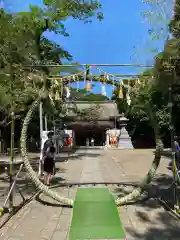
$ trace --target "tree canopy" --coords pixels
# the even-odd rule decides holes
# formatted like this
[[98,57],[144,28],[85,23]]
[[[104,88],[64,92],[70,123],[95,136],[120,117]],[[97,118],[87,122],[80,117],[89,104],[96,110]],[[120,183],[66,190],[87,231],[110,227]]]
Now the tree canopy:
[[[40,90],[45,82],[49,89],[50,93],[50,97],[54,99],[56,91],[62,87],[60,83],[55,86],[53,81],[48,80],[47,75],[59,75],[64,72],[69,73],[75,73],[79,71],[78,67],[72,68],[64,68],[60,67],[50,68],[44,64],[62,64],[65,60],[69,62],[73,62],[73,56],[59,44],[48,39],[45,35],[47,31],[62,35],[66,37],[70,36],[66,27],[66,20],[69,18],[81,20],[85,23],[89,23],[95,18],[101,21],[103,17],[101,10],[101,6],[99,1],[79,1],[63,0],[59,1],[49,0],[43,0],[44,4],[42,7],[36,6],[30,6],[30,10],[27,12],[10,13],[1,8],[0,13],[0,27],[2,33],[0,37],[0,75],[1,79],[0,84],[0,125],[1,131],[5,133],[6,127],[10,120],[11,112],[14,110],[17,120],[21,122],[31,103],[38,95]],[[115,89],[112,99],[117,101],[120,113],[125,112],[130,121],[129,127],[131,135],[135,134],[140,135],[152,135],[152,130],[155,124],[159,126],[161,138],[169,139],[170,112],[169,101],[173,101],[172,114],[172,119],[176,134],[180,133],[179,121],[180,111],[180,77],[179,58],[180,54],[179,35],[180,35],[179,12],[180,0],[176,0],[174,7],[174,14],[169,24],[169,30],[173,37],[166,41],[163,51],[156,56],[154,67],[143,74],[138,80],[134,82],[130,92],[131,102],[130,107],[126,101],[126,88],[123,88],[124,99],[118,99],[118,93],[119,89]],[[100,94],[86,93],[85,88],[78,91],[72,88],[71,91],[74,98],[85,101],[90,100],[99,101],[108,99]],[[50,115],[57,114],[48,102],[44,102],[44,108],[47,109]],[[61,109],[61,104],[55,101],[56,110]],[[172,88],[172,95],[169,94],[169,88],[170,84]],[[31,65],[40,65],[35,67],[28,67]],[[151,122],[156,118],[156,123]]]
[[[130,92],[131,102],[130,106],[127,105],[125,95],[123,100],[120,100],[115,97],[121,112],[125,112],[127,117],[130,118],[129,127],[132,138],[136,138],[140,137],[150,139],[153,131],[155,125],[159,127],[161,137],[166,146],[170,146],[170,135],[169,131],[172,124],[174,127],[174,133],[178,135],[180,134],[180,128],[179,124],[180,120],[180,72],[179,63],[180,51],[179,38],[180,30],[179,17],[180,1],[176,0],[174,7],[174,12],[172,20],[169,23],[169,31],[172,35],[172,38],[168,39],[165,43],[163,51],[158,54],[155,59],[154,67],[143,74],[148,76],[141,76],[133,87]],[[153,6],[153,0],[150,2]]]
[[[100,20],[104,19],[101,10],[101,4],[97,1],[79,1],[63,0],[59,1],[49,0],[43,0],[44,5],[42,7],[36,6],[30,6],[28,12],[21,12],[11,13],[2,8],[0,10],[0,26],[1,30],[0,43],[0,75],[1,79],[0,84],[0,128],[2,137],[9,136],[11,135],[6,132],[10,130],[8,124],[11,119],[11,111],[15,112],[16,120],[16,137],[19,138],[21,122],[34,99],[38,96],[40,90],[45,82],[48,86],[51,97],[54,93],[53,81],[47,80],[48,75],[60,75],[62,72],[71,73],[79,72],[79,68],[68,68],[64,69],[59,67],[51,68],[44,65],[49,64],[62,64],[64,60],[72,62],[74,57],[60,45],[48,39],[45,34],[47,31],[62,35],[65,37],[69,36],[68,32],[65,26],[66,20],[69,18],[81,20],[85,23],[91,22],[94,17]],[[45,102],[45,106],[50,114],[56,114],[48,102]],[[40,65],[38,66],[28,67],[32,65]],[[35,121],[37,121],[38,115],[37,114]],[[9,141],[4,140],[9,144]]]

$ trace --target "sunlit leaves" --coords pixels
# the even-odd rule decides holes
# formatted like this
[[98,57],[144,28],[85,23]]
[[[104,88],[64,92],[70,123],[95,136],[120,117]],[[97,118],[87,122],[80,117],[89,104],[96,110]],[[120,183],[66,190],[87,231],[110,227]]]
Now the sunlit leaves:
[[[102,21],[103,15],[99,10],[101,7],[98,1],[58,0],[45,0],[42,7],[30,5],[30,12],[21,12],[14,14],[7,13],[2,9],[0,9],[0,27],[1,31],[0,42],[0,93],[0,104],[1,110],[7,110],[9,106],[13,106],[16,112],[20,111],[21,112],[26,111],[28,106],[34,98],[36,98],[41,87],[48,74],[58,75],[63,72],[67,72],[71,73],[78,72],[79,68],[61,68],[37,67],[29,68],[24,65],[61,64],[64,59],[68,61],[72,61],[72,55],[61,46],[43,36],[46,31],[52,31],[57,34],[60,34],[66,37],[69,36],[65,26],[65,21],[68,17],[82,20],[85,22],[91,20],[93,16]],[[52,89],[51,87],[52,82],[48,81],[47,88]],[[60,88],[58,84],[57,88]]]
[[173,2],[175,1],[171,0],[165,0],[167,1],[161,0],[144,0],[143,3],[145,3],[149,9],[142,14],[143,18],[150,24],[150,28],[149,33],[151,37],[152,40],[165,40],[167,37],[169,33],[169,23],[172,17]]

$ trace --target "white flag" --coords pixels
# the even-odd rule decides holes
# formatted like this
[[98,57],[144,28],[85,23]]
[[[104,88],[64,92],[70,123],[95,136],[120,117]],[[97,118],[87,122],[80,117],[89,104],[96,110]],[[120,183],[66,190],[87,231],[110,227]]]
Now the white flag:
[[70,91],[69,87],[66,86],[65,90],[66,88],[66,98],[68,99],[70,96]]
[[129,93],[129,88],[126,94],[127,104],[130,105],[131,103],[131,101]]
[[58,86],[59,84],[59,83],[56,79],[55,81],[55,86]]
[[138,79],[137,78],[137,83],[140,84],[141,84],[140,80]]

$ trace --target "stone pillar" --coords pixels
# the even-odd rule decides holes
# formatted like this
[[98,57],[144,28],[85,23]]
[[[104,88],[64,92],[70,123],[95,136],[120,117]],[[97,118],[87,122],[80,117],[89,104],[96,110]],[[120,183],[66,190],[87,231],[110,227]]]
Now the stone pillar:
[[119,142],[119,148],[122,149],[132,149],[134,148],[132,144],[131,139],[126,129],[125,130],[125,126],[123,126],[121,130],[121,132]]
[[106,140],[105,147],[109,147],[109,130],[107,130],[106,133]]

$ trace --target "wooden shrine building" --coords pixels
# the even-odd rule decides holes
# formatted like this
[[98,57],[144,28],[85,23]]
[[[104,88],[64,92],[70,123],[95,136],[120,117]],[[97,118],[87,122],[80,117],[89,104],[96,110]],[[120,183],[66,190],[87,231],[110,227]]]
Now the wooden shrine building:
[[119,129],[119,121],[120,115],[118,111],[116,103],[110,100],[101,102],[99,101],[95,102],[81,101],[69,101],[64,104],[64,109],[66,109],[66,114],[61,118],[65,124],[67,129],[71,129],[74,134],[74,139],[75,145],[80,146],[85,146],[87,139],[94,139],[94,146],[104,146],[106,141],[106,137],[107,130],[116,128]]

